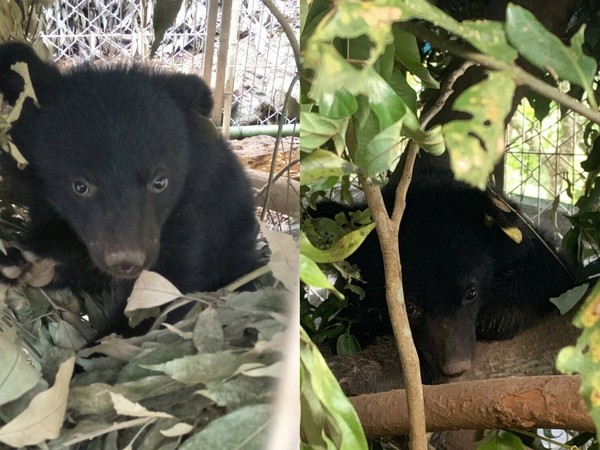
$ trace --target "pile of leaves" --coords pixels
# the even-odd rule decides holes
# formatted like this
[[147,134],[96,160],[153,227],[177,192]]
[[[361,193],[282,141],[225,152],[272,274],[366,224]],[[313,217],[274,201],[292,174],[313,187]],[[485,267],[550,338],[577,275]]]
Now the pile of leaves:
[[[0,301],[0,430],[0,443],[15,447],[46,443],[47,448],[162,448],[227,448],[264,449],[268,434],[275,386],[281,370],[282,347],[291,297],[290,292],[271,277],[269,285],[256,291],[233,293],[207,293],[184,295],[166,280],[153,272],[144,272],[136,283],[127,307],[127,315],[148,315],[163,309],[154,325],[146,335],[125,339],[113,334],[102,339],[96,346],[81,348],[86,339],[74,324],[81,317],[68,309],[75,294],[66,290],[53,291],[35,287],[8,287]],[[276,247],[269,266],[284,277],[292,278],[288,259]],[[162,323],[168,312],[191,301],[195,305],[180,322],[174,324]],[[293,241],[289,236],[278,235],[279,239]]]

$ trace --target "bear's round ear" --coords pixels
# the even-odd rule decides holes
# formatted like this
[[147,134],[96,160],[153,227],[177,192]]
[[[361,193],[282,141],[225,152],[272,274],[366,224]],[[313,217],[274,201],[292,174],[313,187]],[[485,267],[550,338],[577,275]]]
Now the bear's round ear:
[[157,73],[153,78],[155,84],[162,89],[166,90],[170,97],[185,111],[191,110],[206,118],[210,117],[214,104],[212,94],[210,89],[200,77],[194,75],[184,74],[175,74]]
[[40,59],[31,46],[18,42],[10,42],[8,43],[0,44],[0,92],[9,104],[14,105],[24,87],[24,80],[20,75],[11,69],[11,66],[18,62],[23,62],[27,64],[30,77],[34,90],[39,99],[43,104],[43,96],[53,88],[59,80],[61,76],[59,71],[54,65],[48,64]]

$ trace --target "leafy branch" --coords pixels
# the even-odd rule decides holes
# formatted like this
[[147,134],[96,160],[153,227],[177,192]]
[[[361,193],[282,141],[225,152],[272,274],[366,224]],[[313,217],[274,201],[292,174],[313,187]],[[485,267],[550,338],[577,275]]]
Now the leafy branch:
[[514,64],[504,62],[493,57],[466,49],[465,47],[445,39],[427,28],[424,24],[409,22],[397,23],[397,26],[418,36],[422,39],[429,41],[434,45],[447,50],[461,58],[481,65],[493,70],[503,71],[510,75],[518,84],[525,85],[534,91],[574,111],[595,123],[600,124],[600,113],[588,107],[583,103],[568,95],[563,93],[556,88],[548,84],[521,68]]

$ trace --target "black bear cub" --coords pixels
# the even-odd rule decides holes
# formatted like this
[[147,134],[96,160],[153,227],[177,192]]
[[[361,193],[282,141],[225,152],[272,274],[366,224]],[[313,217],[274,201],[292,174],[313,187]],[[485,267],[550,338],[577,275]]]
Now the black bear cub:
[[[460,375],[471,367],[476,339],[509,339],[522,329],[555,309],[549,299],[569,289],[573,284],[569,270],[556,254],[552,243],[521,221],[517,215],[486,193],[453,179],[452,174],[438,171],[416,174],[407,194],[407,205],[400,228],[400,247],[405,298],[415,344],[423,360],[426,373],[444,377]],[[366,298],[360,302],[361,322],[358,329],[351,329],[364,342],[370,342],[375,335],[392,334],[385,299],[385,283],[380,246],[376,233],[372,232],[361,246],[348,260],[360,267]],[[316,216],[333,217],[337,212],[364,209],[365,205],[350,207],[324,201],[314,212]],[[517,227],[523,237],[519,244],[505,232]],[[395,193],[388,187],[383,193],[389,210]]]
[[[29,164],[23,174],[29,186],[30,229],[22,244],[23,249],[57,261],[56,274],[51,286],[66,286],[98,292],[108,288],[124,292],[114,313],[118,316],[134,279],[145,269],[154,270],[166,277],[182,292],[216,290],[260,265],[256,247],[257,229],[250,186],[235,156],[206,119],[213,107],[210,90],[200,78],[191,75],[171,74],[137,67],[101,69],[83,66],[62,74],[55,66],[42,62],[28,46],[18,43],[0,44],[0,91],[9,103],[14,103],[23,87],[23,79],[10,68],[16,62],[26,62],[39,105],[28,98],[19,118],[10,131],[10,136]],[[10,170],[14,164],[4,154],[2,170]],[[14,264],[14,259],[1,264]]]

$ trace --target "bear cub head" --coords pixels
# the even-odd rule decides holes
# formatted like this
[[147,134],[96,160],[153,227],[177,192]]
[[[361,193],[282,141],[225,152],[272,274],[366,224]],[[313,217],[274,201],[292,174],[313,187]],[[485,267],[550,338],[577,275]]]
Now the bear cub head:
[[120,79],[115,79],[116,71],[90,71],[75,73],[38,112],[36,141],[30,146],[34,173],[54,210],[67,219],[73,230],[86,245],[92,260],[96,266],[114,276],[137,277],[142,270],[152,266],[159,253],[160,230],[177,201],[186,178],[190,155],[190,145],[182,112],[168,95],[155,88],[143,74],[130,71],[122,71]]
[[[47,223],[64,221],[85,245],[94,264],[104,272],[120,278],[135,278],[145,269],[152,267],[159,255],[161,229],[176,206],[187,178],[192,149],[187,125],[192,111],[205,115],[213,108],[209,89],[199,78],[186,75],[169,75],[145,69],[120,67],[101,69],[85,65],[64,74],[59,72],[55,66],[41,62],[29,47],[17,43],[3,45],[0,52],[0,66],[11,65],[11,58],[28,63],[31,80],[40,105],[27,98],[19,119],[10,131],[11,137],[28,162],[32,189],[45,194],[32,199],[31,212],[32,220]],[[24,83],[20,77],[8,71],[9,67],[0,67],[5,79],[1,81],[4,98],[14,103]],[[203,173],[195,173],[194,177],[202,177]],[[7,73],[12,78],[6,82]],[[199,112],[196,105],[203,105]]]

